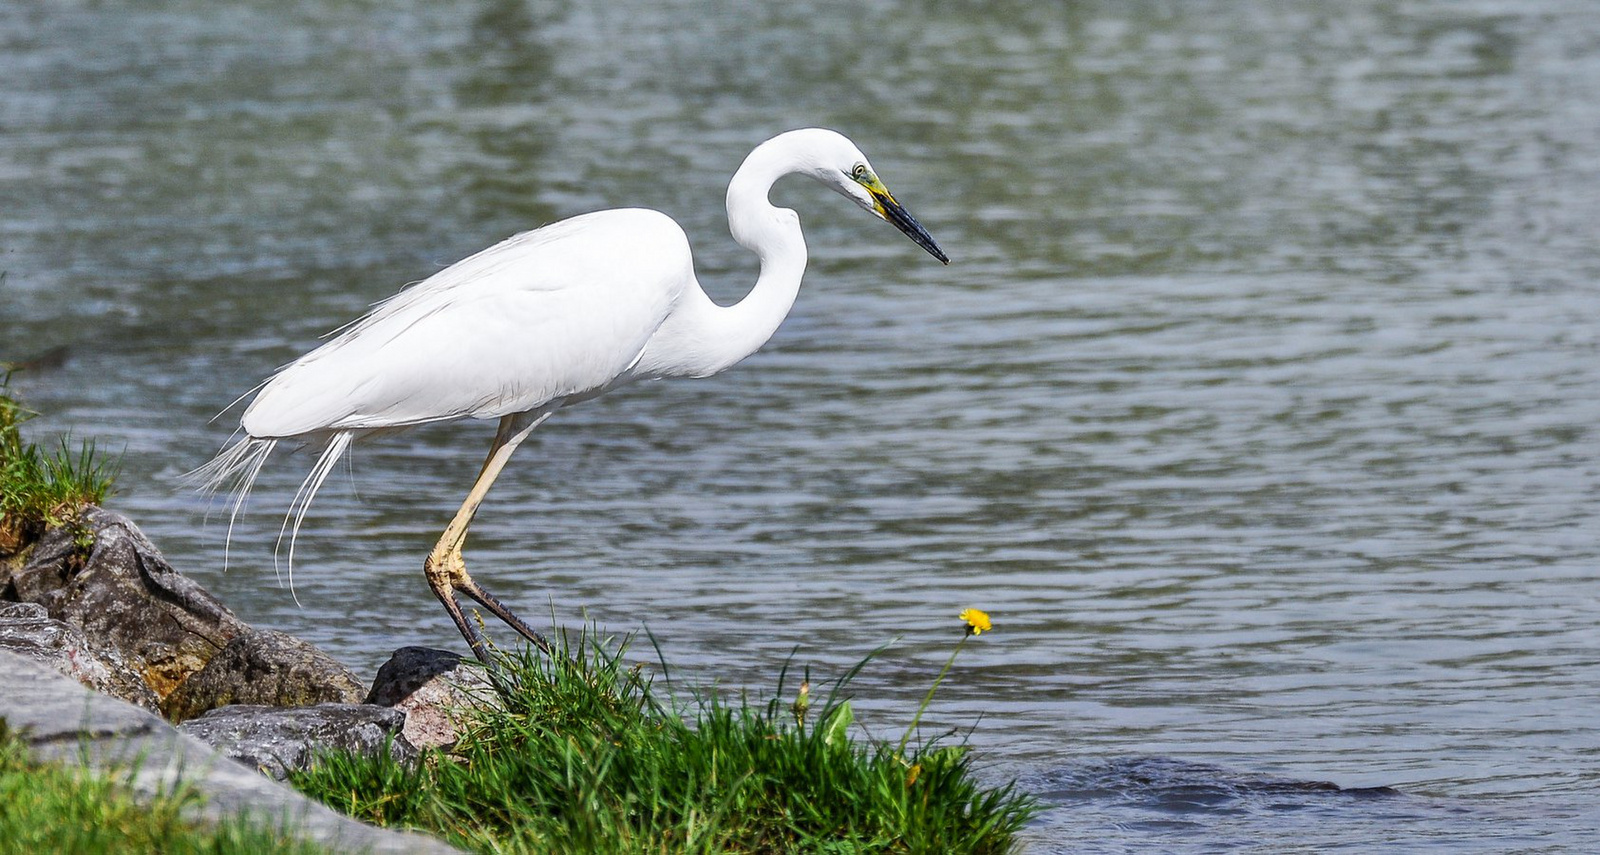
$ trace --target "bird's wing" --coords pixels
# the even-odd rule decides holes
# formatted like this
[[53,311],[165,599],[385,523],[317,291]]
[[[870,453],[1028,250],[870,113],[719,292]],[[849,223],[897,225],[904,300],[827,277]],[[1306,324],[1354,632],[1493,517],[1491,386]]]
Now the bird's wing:
[[563,238],[581,233],[586,217],[576,217],[536,229],[520,233],[467,257],[375,304],[367,314],[328,334],[329,344],[347,345],[374,327],[382,327],[398,318],[418,319],[448,305],[464,293],[481,293],[509,287],[516,290],[558,290],[571,284],[551,276],[549,271],[526,268],[530,261],[538,261],[546,246],[558,245]]
[[592,394],[626,374],[693,276],[686,239],[674,222],[655,212],[613,211],[577,218],[515,237],[454,265],[391,299],[321,347],[279,371],[245,412],[243,426],[254,436],[286,437],[323,431],[389,428],[468,416],[486,418],[530,410],[554,400]]

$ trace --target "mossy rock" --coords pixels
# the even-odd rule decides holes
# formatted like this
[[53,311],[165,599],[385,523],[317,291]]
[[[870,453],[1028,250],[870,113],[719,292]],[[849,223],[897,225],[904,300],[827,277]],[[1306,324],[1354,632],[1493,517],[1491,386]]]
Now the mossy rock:
[[352,671],[306,641],[278,631],[250,629],[236,636],[201,669],[186,680],[162,701],[162,712],[168,719],[179,723],[224,706],[240,704],[279,707],[303,707],[326,703],[360,704],[367,692]]
[[30,549],[22,566],[0,578],[0,597],[43,605],[50,617],[76,627],[98,643],[114,647],[135,667],[156,695],[163,698],[201,668],[233,638],[249,628],[198,583],[176,571],[141,531],[126,516],[91,505],[83,510],[76,525],[52,527]]

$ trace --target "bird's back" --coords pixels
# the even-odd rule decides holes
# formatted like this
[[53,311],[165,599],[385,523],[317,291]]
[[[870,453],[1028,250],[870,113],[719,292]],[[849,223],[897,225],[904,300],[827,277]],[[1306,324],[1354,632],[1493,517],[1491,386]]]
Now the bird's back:
[[241,424],[254,437],[290,437],[331,431],[384,429],[464,417],[490,418],[532,410],[556,400],[593,394],[622,379],[694,278],[688,241],[676,223],[661,213],[640,209],[622,209],[583,215],[513,237],[446,268],[383,303],[328,342],[280,370],[246,410]]

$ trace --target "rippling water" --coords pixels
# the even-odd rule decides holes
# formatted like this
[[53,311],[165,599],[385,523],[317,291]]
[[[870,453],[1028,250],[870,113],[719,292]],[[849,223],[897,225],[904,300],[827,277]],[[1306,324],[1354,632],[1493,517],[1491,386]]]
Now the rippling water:
[[1600,19],[1580,0],[1111,3],[610,3],[174,3],[21,3],[0,11],[0,360],[68,346],[64,366],[19,375],[13,385],[44,415],[34,433],[70,430],[126,452],[117,507],[135,516],[175,561],[255,623],[298,633],[367,670],[400,644],[460,645],[420,577],[420,559],[462,496],[493,431],[485,423],[433,428],[372,443],[319,499],[298,545],[294,598],[273,580],[272,543],[307,456],[276,459],[221,566],[225,525],[173,482],[223,444],[232,419],[207,420],[271,370],[396,288],[507,234],[585,210],[630,203],[667,210],[689,230],[707,290],[730,301],[753,280],[753,261],[725,235],[724,181],[752,144],[784,128],[820,123],[849,133],[956,260],[948,269],[827,193],[797,181],[776,194],[805,220],[813,261],[796,311],[767,348],[721,378],[637,387],[558,415],[521,452],[476,525],[467,558],[480,578],[526,612],[628,633],[648,624],[675,665],[730,686],[766,688],[789,652],[827,674],[898,638],[856,684],[867,723],[897,734],[956,638],[959,608],[986,607],[997,628],[968,646],[929,718],[969,727],[990,777],[1018,777],[1052,807],[1031,832],[1040,851],[1439,849],[1585,851],[1600,830],[1600,284]]

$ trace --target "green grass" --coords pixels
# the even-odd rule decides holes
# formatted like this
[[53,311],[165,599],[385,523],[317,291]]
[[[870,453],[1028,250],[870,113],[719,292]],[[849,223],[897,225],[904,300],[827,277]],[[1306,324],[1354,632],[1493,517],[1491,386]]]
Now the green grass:
[[842,691],[861,665],[839,680],[820,709],[804,710],[804,703],[729,701],[701,692],[681,706],[664,700],[638,667],[623,666],[624,644],[601,644],[585,633],[573,649],[563,637],[558,656],[508,655],[503,661],[511,684],[500,704],[473,709],[474,726],[449,755],[434,751],[409,768],[384,757],[324,756],[313,769],[290,779],[301,790],[359,819],[429,831],[465,848],[486,852],[658,853],[663,852],[896,852],[985,853],[1010,851],[1016,833],[1033,813],[1033,802],[1010,786],[987,790],[976,782],[964,747],[923,744],[902,757],[889,742],[859,744],[847,738],[853,718]]
[[40,762],[31,757],[26,745],[7,729],[0,718],[0,855],[40,855],[44,853],[205,853],[251,855],[258,853],[323,853],[328,850],[286,835],[281,828],[237,818],[212,825],[194,820],[192,810],[202,799],[194,790],[183,789],[153,798],[136,798],[130,783],[132,768],[100,774],[79,766]]
[[81,443],[75,451],[64,437],[57,448],[48,452],[23,440],[19,426],[34,415],[6,392],[10,374],[0,370],[0,558],[13,554],[34,540],[48,528],[75,524],[83,506],[101,503],[109,493],[115,476],[115,465],[98,455],[92,442]]

